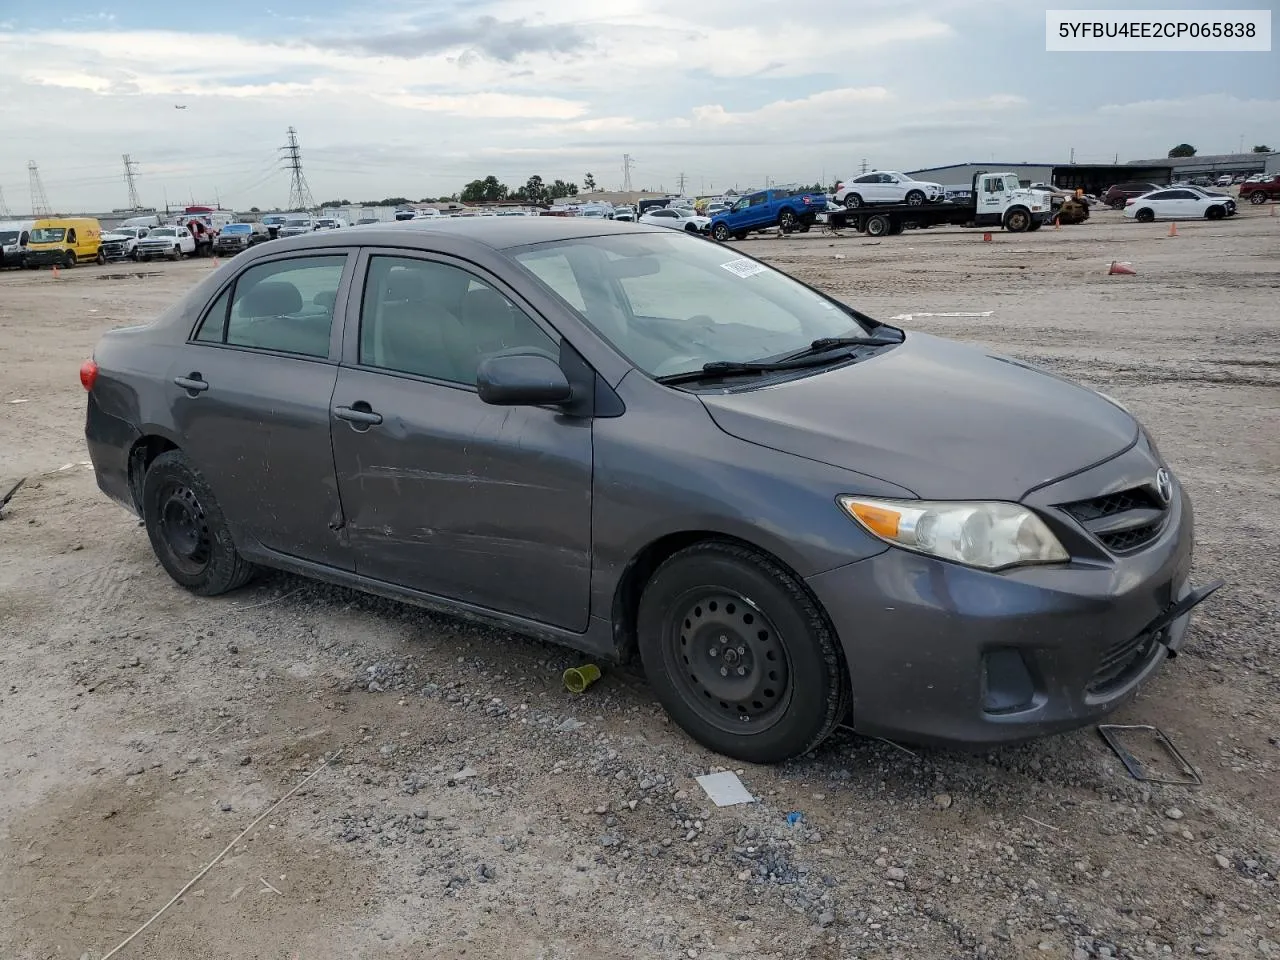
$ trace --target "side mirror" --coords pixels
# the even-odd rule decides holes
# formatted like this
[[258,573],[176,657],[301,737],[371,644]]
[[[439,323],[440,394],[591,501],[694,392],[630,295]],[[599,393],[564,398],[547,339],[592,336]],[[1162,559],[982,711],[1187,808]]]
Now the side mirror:
[[572,390],[567,378],[557,363],[546,356],[534,354],[511,354],[484,359],[478,366],[476,383],[480,399],[487,404],[509,406],[533,406],[564,403],[571,399]]

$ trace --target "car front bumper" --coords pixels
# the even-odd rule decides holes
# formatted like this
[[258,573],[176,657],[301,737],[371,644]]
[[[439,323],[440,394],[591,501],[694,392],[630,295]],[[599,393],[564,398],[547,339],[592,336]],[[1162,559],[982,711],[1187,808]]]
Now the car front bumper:
[[919,743],[969,747],[1021,741],[1094,723],[1130,700],[1184,641],[1190,614],[1183,615],[1153,637],[1145,629],[1190,590],[1193,525],[1190,503],[1178,484],[1163,532],[1139,552],[1107,562],[1083,561],[1061,566],[1026,567],[991,573],[897,549],[808,579],[839,634],[849,669],[853,694],[852,723],[858,732]]
[[33,250],[29,248],[26,255],[26,266],[31,267],[60,265],[64,263],[68,255],[68,251],[64,249],[51,249]]

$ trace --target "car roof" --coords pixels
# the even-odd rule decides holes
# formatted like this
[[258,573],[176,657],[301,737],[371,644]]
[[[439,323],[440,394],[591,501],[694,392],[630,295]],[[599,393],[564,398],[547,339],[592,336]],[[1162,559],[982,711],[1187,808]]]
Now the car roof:
[[[664,230],[599,218],[539,217],[434,218],[386,222],[363,225],[358,233],[344,234],[344,243],[354,242],[362,245],[377,246],[383,245],[430,248],[442,240],[461,240],[497,250],[534,243],[641,232],[658,232]],[[292,247],[333,246],[333,237],[309,235],[279,241]],[[349,241],[351,236],[359,236],[359,241]]]

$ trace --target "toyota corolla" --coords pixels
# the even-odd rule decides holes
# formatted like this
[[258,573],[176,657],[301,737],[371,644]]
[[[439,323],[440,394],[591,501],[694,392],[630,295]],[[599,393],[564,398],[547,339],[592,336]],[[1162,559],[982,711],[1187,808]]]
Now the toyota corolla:
[[1215,587],[1192,588],[1192,504],[1148,433],[1117,401],[1004,356],[881,323],[758,261],[673,230],[574,218],[439,219],[306,234],[253,248],[221,266],[152,323],[106,333],[80,372],[88,394],[86,437],[101,490],[141,518],[160,564],[182,587],[206,597],[243,587],[260,567],[287,570],[500,625],[615,662],[638,654],[657,697],[688,734],[719,752],[748,761],[773,762],[812,750],[842,721],[865,733],[914,741],[974,745],[1019,740],[1089,724],[1126,702],[1184,642],[1191,608]]

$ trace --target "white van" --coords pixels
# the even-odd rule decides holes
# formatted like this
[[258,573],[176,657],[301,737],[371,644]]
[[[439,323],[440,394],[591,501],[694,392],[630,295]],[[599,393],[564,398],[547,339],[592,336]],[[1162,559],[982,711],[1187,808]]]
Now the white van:
[[9,267],[24,267],[26,262],[27,247],[30,241],[30,234],[36,221],[16,221],[0,222],[0,268]]

